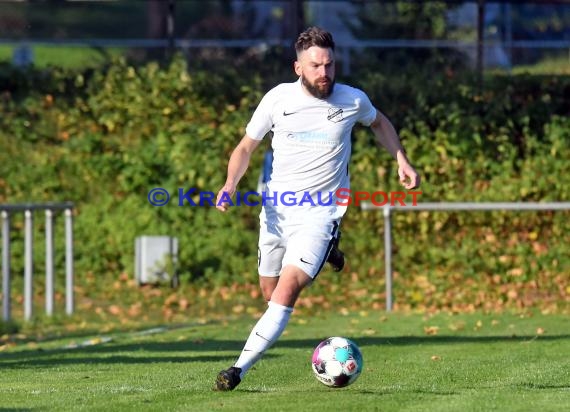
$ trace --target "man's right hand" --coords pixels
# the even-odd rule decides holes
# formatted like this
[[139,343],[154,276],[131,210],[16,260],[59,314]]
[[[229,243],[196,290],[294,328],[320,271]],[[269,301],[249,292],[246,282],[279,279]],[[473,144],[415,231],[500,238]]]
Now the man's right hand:
[[230,205],[230,201],[235,192],[235,187],[231,187],[230,185],[226,184],[220,190],[217,195],[216,202],[216,209],[217,209],[223,212],[227,211]]

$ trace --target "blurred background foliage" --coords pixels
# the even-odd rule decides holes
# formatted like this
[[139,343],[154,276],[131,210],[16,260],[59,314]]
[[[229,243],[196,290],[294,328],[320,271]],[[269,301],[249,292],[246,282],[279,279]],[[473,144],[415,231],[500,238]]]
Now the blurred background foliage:
[[[71,201],[75,202],[75,271],[81,311],[106,306],[110,300],[129,309],[113,308],[114,312],[139,316],[141,296],[154,302],[167,319],[194,306],[202,316],[220,306],[220,301],[243,302],[238,308],[262,305],[256,287],[258,207],[236,207],[224,215],[211,207],[178,206],[178,189],[217,192],[225,180],[227,161],[263,93],[279,81],[294,81],[289,47],[274,47],[263,51],[203,50],[200,54],[179,52],[166,59],[119,52],[106,54],[95,65],[90,55],[71,66],[47,64],[17,67],[8,62],[0,63],[0,203]],[[363,49],[354,53],[351,73],[338,72],[339,80],[366,90],[374,104],[393,121],[411,158],[423,177],[421,201],[564,201],[570,198],[567,177],[570,173],[570,76],[487,70],[482,84],[462,53],[455,50],[392,51],[381,53]],[[566,310],[570,301],[569,212],[422,212],[394,214],[396,309],[498,310],[537,307],[545,311]],[[363,211],[353,206],[343,221],[341,248],[347,253],[347,266],[341,275],[328,270],[300,301],[299,310],[327,309],[335,305],[381,309],[384,303],[383,224],[381,211]],[[180,241],[179,270],[182,283],[176,297],[166,301],[164,293],[138,289],[134,283],[134,240],[141,235],[175,235]],[[353,134],[352,188],[364,191],[400,190],[394,161],[374,141],[371,131],[357,126]],[[441,8],[437,4],[420,9],[403,3],[389,30],[401,27],[403,34],[438,36],[442,31]],[[12,263],[18,302],[23,262],[23,224],[21,216],[13,216]],[[255,155],[239,190],[256,190],[266,141]],[[173,197],[165,207],[152,207],[146,197],[154,187],[165,187]],[[57,266],[63,269],[63,220],[56,227]],[[40,245],[35,249],[35,273],[43,273],[44,249]],[[37,216],[35,245],[43,244],[43,219]],[[422,15],[428,13],[432,24],[408,27]],[[362,14],[363,30],[374,25]],[[62,301],[63,280],[57,284],[60,305]]]

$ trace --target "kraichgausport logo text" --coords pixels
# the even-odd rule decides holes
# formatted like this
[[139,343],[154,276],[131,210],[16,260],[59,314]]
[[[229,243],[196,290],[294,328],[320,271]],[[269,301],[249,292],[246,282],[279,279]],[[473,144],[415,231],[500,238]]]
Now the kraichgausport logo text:
[[[417,206],[418,196],[423,193],[420,191],[373,191],[356,191],[346,188],[340,188],[333,192],[312,192],[306,191],[302,192],[286,191],[278,192],[236,191],[232,197],[225,191],[216,202],[217,194],[211,191],[199,191],[195,188],[178,188],[176,195],[177,206],[217,206],[224,204],[231,206],[247,206],[251,207],[260,206],[310,206],[314,207],[323,206],[348,206],[353,205],[358,207],[362,201],[369,201],[376,206]],[[148,192],[148,202],[154,206],[165,206],[171,201],[171,195],[165,188],[154,188]]]

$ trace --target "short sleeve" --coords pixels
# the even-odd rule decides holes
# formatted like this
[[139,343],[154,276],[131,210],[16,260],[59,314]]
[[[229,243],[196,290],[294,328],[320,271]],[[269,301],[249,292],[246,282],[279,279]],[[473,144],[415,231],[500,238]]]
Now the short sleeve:
[[246,127],[246,134],[255,140],[262,140],[267,133],[273,128],[272,114],[273,102],[274,100],[271,93],[267,93],[262,99],[253,114],[252,117]]
[[373,105],[367,95],[363,92],[359,90],[359,117],[358,121],[365,126],[369,126],[376,119],[377,113],[377,109]]

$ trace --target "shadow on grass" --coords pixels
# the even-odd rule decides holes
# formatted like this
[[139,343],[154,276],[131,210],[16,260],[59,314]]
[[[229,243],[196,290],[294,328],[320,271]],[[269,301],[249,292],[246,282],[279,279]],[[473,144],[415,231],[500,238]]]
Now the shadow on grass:
[[[71,349],[65,348],[46,350],[31,349],[17,352],[0,354],[0,368],[19,368],[33,366],[52,366],[78,364],[142,364],[165,363],[218,362],[228,362],[235,359],[243,347],[244,341],[233,340],[206,339],[202,340],[189,340],[165,342],[141,342],[124,344],[111,341],[107,343],[86,347],[80,347]],[[394,346],[455,344],[474,343],[510,343],[537,342],[563,340],[570,340],[570,335],[554,335],[550,336],[485,336],[481,337],[463,336],[419,336],[371,337],[353,337],[360,347],[373,346]],[[276,343],[275,349],[288,348],[312,350],[319,338],[313,339],[282,339]],[[268,358],[280,356],[273,353],[267,353],[264,357]],[[202,352],[210,352],[211,354],[196,355]]]
[[[351,387],[341,388],[335,388],[334,391],[339,391],[350,390],[351,394],[356,394],[364,396],[369,395],[376,397],[379,395],[389,395],[402,392],[399,390],[395,390],[383,387],[376,390],[364,389],[358,389],[352,385]],[[410,391],[412,393],[445,396],[451,396],[458,395],[460,392],[450,391],[423,390],[419,389]],[[329,394],[331,390],[331,387],[322,386],[317,390],[313,387],[309,387],[301,391],[311,392],[312,394],[319,393]],[[258,393],[267,393],[267,390],[241,386],[235,391],[239,392]]]
[[16,408],[4,407],[0,407],[0,412],[20,412],[31,411],[34,409],[26,408]]
[[[72,339],[91,338],[95,335],[146,335],[151,335],[156,333],[148,333],[158,329],[158,333],[172,331],[179,329],[185,329],[193,327],[199,327],[221,323],[218,321],[214,320],[203,323],[191,323],[177,324],[165,326],[161,324],[147,324],[143,326],[139,326],[121,330],[119,325],[114,329],[103,332],[100,329],[92,328],[79,331],[70,331],[54,333],[49,334],[40,338],[33,336],[26,336],[20,337],[19,335],[9,336],[9,341],[14,342],[18,344],[35,343],[43,344],[64,339]],[[12,331],[6,332],[6,335],[17,332]],[[1,328],[0,329],[0,335],[3,335]],[[0,339],[0,344],[3,342]]]
[[533,389],[539,390],[550,389],[561,389],[570,390],[570,385],[568,384],[554,385],[548,385],[540,384],[529,382],[530,383],[525,383],[514,385],[511,387],[518,389],[522,389],[526,390]]

